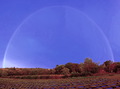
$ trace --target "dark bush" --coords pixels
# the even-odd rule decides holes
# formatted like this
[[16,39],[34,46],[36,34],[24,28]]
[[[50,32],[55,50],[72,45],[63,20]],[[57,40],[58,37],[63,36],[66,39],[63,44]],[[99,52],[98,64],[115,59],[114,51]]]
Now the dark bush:
[[70,77],[79,77],[80,75],[80,73],[74,72],[72,72]]
[[62,77],[63,78],[68,78],[72,75],[67,74]]
[[93,74],[89,72],[83,72],[79,75],[82,76],[91,76]]

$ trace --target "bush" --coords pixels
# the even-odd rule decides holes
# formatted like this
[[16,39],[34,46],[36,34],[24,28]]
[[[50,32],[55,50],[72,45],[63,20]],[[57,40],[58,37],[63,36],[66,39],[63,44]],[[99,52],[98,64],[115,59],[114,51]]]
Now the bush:
[[4,77],[8,76],[8,75],[7,71],[3,70],[2,73],[2,75],[0,76]]
[[93,74],[89,72],[83,72],[79,75],[82,76],[91,76]]
[[71,76],[72,75],[66,74],[61,78],[67,78]]
[[76,72],[72,72],[70,77],[79,77],[80,75],[80,73]]
[[61,70],[61,74],[62,74],[66,75],[70,73],[68,68],[64,68],[62,69]]
[[110,73],[109,76],[114,76],[114,74],[112,73]]

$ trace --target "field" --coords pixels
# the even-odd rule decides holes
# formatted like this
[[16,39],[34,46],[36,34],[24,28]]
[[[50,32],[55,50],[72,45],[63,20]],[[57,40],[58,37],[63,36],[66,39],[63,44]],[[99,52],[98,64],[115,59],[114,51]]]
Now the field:
[[98,76],[82,77],[77,77],[62,79],[21,79],[5,78],[0,78],[0,89],[120,89],[120,74],[116,74],[114,75],[110,75]]

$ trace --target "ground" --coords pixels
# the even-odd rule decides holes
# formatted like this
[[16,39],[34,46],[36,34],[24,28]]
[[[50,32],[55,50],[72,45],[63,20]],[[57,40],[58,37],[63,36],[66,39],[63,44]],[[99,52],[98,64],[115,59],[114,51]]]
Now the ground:
[[120,74],[113,74],[115,75],[110,75],[98,76],[82,77],[77,77],[62,79],[21,79],[5,78],[0,78],[0,89],[120,89]]

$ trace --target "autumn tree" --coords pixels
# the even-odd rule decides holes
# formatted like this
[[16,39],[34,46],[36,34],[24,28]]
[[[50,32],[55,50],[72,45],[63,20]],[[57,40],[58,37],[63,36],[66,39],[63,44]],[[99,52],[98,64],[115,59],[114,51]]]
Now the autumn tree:
[[114,62],[114,63],[110,65],[110,70],[111,70],[116,73],[119,72],[120,72],[120,62]]
[[104,66],[105,66],[104,70],[107,72],[111,72],[110,65],[114,64],[113,63],[113,61],[109,60],[108,60],[104,62]]
[[65,68],[61,69],[61,74],[62,74],[66,75],[70,73],[68,68],[64,67]]
[[65,67],[69,69],[70,71],[70,73],[75,72],[81,73],[79,72],[81,72],[80,65],[76,63],[69,63],[65,64]]
[[92,59],[88,58],[86,58],[83,64],[83,71],[89,73],[97,73],[99,71],[99,67],[98,63],[93,62]]
[[66,65],[57,65],[55,69],[55,73],[58,74],[69,74],[69,69],[64,66]]

